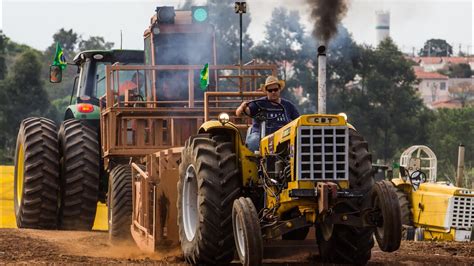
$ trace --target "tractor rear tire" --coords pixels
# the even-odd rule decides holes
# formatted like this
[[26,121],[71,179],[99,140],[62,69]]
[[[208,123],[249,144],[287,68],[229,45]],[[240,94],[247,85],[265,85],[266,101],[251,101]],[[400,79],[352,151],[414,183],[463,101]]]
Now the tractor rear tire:
[[382,216],[382,224],[378,225],[375,230],[374,235],[381,250],[385,252],[392,252],[399,249],[402,235],[401,214],[398,198],[396,192],[392,188],[392,183],[383,179],[375,184],[372,194],[373,206],[380,209]]
[[[321,258],[324,262],[340,264],[346,264],[365,265],[371,256],[371,250],[374,245],[373,232],[374,228],[363,228],[337,224],[333,226],[332,234],[329,239],[325,239],[323,231],[322,225],[317,225],[316,230],[316,236],[318,243]],[[335,212],[356,212],[371,207],[371,198],[370,192],[374,183],[371,159],[371,155],[368,150],[368,144],[360,134],[353,129],[349,129],[349,181],[351,189],[364,193],[364,198],[350,199],[343,203],[336,205]]]
[[99,193],[100,173],[100,150],[97,132],[81,121],[71,119],[63,122],[58,133],[60,148],[62,154],[61,167],[61,202],[59,214],[59,223],[60,229],[67,230],[91,230],[93,226],[96,212]]
[[54,122],[45,118],[27,118],[21,122],[16,144],[14,178],[14,204],[17,226],[20,228],[53,229],[57,229],[58,196],[59,192],[59,156],[57,134],[57,128]]
[[132,174],[130,165],[119,165],[114,167],[110,173],[109,182],[109,189],[107,201],[108,209],[108,225],[109,239],[113,244],[121,241],[131,241],[132,237],[130,231],[130,227],[132,220]]
[[411,211],[411,204],[409,200],[408,199],[408,195],[402,190],[398,188],[394,185],[392,183],[392,188],[393,190],[397,195],[400,206],[401,212],[402,235],[402,239],[407,240],[413,240],[414,236],[413,231],[411,228],[413,225],[413,217]]
[[177,202],[179,235],[182,250],[186,261],[192,264],[207,264],[211,265],[222,264],[228,264],[233,259],[235,249],[232,222],[232,209],[234,200],[241,195],[241,183],[234,146],[229,135],[223,134],[219,135],[199,134],[188,139],[182,152],[179,169],[178,198]]

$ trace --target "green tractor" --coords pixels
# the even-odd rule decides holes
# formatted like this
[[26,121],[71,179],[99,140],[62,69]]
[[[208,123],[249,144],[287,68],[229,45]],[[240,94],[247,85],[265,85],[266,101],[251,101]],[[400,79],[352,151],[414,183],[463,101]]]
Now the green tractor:
[[[106,91],[105,66],[113,64],[129,64],[136,65],[143,64],[144,56],[143,51],[135,50],[112,50],[108,51],[85,51],[80,53],[74,58],[73,63],[78,69],[78,74],[75,78],[70,103],[65,112],[64,120],[59,127],[52,120],[41,117],[32,117],[25,119],[21,122],[16,145],[14,181],[14,206],[18,228],[58,229],[71,230],[91,230],[94,223],[98,201],[105,202],[108,188],[108,181],[107,174],[102,166],[100,138],[100,113],[101,97]],[[50,82],[59,83],[62,79],[62,72],[60,66],[51,66],[50,73]],[[130,77],[122,76],[119,81],[130,79]]]

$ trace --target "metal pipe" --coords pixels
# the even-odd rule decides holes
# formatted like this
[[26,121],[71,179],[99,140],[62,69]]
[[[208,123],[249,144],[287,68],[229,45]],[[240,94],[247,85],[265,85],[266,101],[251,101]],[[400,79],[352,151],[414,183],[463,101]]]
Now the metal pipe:
[[326,114],[326,45],[322,45],[318,47],[318,92],[317,90],[318,98],[318,113],[321,114]]
[[243,27],[242,24],[242,13],[240,13],[239,16],[239,21],[240,37],[240,45],[239,62],[239,66],[242,67],[243,56],[242,55],[243,36],[242,27]]
[[456,186],[459,187],[463,187],[464,166],[464,159],[465,149],[464,145],[460,144],[458,148],[458,163],[457,167]]

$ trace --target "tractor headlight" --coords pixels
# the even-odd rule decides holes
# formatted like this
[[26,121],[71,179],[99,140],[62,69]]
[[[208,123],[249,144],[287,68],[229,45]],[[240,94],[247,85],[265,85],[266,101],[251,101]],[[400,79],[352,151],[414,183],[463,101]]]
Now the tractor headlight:
[[343,117],[346,122],[347,122],[348,118],[346,113],[341,112],[341,113],[338,114],[338,115]]
[[230,118],[228,114],[226,113],[221,113],[220,115],[219,113],[218,120],[222,125],[224,125],[229,122]]
[[456,190],[455,193],[457,195],[474,195],[474,190],[468,189],[458,189],[460,190]]

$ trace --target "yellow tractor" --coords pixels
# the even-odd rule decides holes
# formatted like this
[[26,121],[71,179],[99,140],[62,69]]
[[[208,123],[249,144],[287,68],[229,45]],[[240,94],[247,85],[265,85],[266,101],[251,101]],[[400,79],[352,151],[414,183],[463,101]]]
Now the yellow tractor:
[[[197,264],[227,263],[233,259],[235,248],[242,264],[247,265],[260,265],[263,258],[263,248],[270,240],[305,240],[310,227],[315,227],[317,243],[322,260],[331,263],[365,264],[370,258],[375,237],[382,251],[391,252],[399,248],[401,236],[400,209],[396,194],[388,181],[374,182],[370,155],[367,142],[346,120],[344,115],[302,115],[267,137],[262,135],[259,151],[254,153],[245,146],[240,132],[227,113],[221,113],[218,120],[203,122],[198,134],[188,139],[182,152],[179,168],[178,196],[177,200],[179,237],[186,262]],[[260,109],[253,118],[260,122],[261,132],[265,131],[265,122],[276,117],[256,99],[255,103]],[[275,109],[284,107],[276,104]]]
[[471,239],[472,229],[474,222],[474,190],[464,188],[456,187],[446,182],[438,182],[436,178],[437,166],[437,160],[436,156],[432,150],[426,146],[419,145],[410,147],[403,152],[400,159],[400,177],[391,180],[400,202],[402,224],[404,228],[405,237],[410,240],[425,240],[468,241]]

